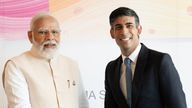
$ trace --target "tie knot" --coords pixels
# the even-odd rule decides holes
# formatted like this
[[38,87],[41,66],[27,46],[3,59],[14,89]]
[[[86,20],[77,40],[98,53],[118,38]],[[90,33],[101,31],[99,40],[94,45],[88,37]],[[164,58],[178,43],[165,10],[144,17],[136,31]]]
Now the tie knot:
[[126,65],[130,66],[131,64],[131,59],[127,58],[125,58],[124,63]]

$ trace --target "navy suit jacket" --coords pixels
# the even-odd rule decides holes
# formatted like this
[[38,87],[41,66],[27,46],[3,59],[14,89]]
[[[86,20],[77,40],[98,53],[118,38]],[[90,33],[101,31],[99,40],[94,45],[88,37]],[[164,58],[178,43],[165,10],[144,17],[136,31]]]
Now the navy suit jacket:
[[[155,51],[147,48],[145,45],[141,44],[142,46],[138,56],[136,67],[132,84],[132,108],[187,108],[186,102],[185,95],[183,91],[181,82],[177,71],[173,63],[171,58],[168,54]],[[106,90],[104,106],[106,108],[129,108],[126,102],[126,100],[121,90],[120,86],[121,66],[122,62],[122,58],[121,56],[116,59],[116,60],[109,62],[106,68],[105,75],[105,88]]]

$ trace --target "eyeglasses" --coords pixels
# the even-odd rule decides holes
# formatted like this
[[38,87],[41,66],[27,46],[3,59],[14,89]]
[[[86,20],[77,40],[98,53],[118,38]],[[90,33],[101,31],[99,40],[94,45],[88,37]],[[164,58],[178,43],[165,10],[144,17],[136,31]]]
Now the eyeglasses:
[[48,36],[50,32],[53,36],[59,36],[59,35],[61,31],[62,30],[56,29],[49,30],[47,29],[40,29],[34,32],[37,32],[38,35],[43,37],[44,36]]

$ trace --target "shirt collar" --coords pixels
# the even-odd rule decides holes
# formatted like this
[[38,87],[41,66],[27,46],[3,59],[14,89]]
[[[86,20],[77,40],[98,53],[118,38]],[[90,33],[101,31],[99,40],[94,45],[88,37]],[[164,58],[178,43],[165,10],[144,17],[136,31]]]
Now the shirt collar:
[[[141,44],[139,44],[136,49],[132,52],[128,58],[131,59],[132,62],[136,63],[137,59],[138,56],[141,49]],[[122,59],[124,63],[124,59],[128,57],[122,54]]]

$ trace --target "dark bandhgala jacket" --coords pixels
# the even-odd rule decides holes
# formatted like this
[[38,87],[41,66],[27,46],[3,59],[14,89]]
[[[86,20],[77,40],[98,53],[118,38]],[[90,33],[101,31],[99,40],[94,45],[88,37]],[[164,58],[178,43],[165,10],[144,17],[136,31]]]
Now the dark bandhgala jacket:
[[[181,82],[177,71],[173,63],[171,58],[168,54],[155,51],[147,48],[145,45],[141,44],[142,46],[138,56],[136,67],[132,84],[132,108],[187,108],[186,102],[185,95],[183,91]],[[106,108],[129,108],[124,97],[120,87],[121,66],[122,62],[122,58],[121,56],[116,59],[116,60],[109,62],[106,68],[105,77],[105,88],[106,90],[104,106]]]

